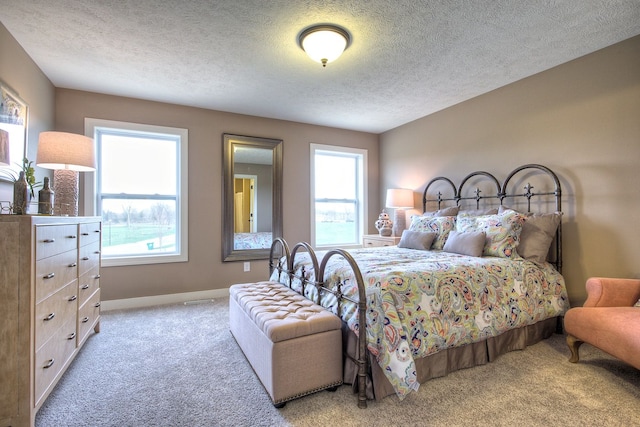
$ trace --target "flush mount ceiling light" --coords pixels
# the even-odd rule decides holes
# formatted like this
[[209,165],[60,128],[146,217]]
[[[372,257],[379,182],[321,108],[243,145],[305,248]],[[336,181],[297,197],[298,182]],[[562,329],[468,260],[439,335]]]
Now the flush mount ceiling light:
[[298,43],[303,50],[307,53],[310,58],[326,67],[326,64],[333,61],[338,58],[349,45],[351,41],[349,33],[343,28],[333,25],[316,25],[303,30],[298,37]]

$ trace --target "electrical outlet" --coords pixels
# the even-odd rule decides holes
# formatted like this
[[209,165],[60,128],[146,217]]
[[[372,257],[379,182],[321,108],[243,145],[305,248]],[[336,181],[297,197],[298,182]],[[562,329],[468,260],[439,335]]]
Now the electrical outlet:
[[250,262],[244,262],[244,272],[249,272],[250,270]]

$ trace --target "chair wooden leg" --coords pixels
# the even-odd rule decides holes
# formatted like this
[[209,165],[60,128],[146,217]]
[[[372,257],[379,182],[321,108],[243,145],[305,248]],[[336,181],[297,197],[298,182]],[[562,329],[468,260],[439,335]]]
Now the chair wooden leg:
[[579,360],[579,348],[583,343],[584,342],[571,335],[567,335],[566,340],[566,341],[571,353],[571,356],[569,360],[572,363],[577,363]]

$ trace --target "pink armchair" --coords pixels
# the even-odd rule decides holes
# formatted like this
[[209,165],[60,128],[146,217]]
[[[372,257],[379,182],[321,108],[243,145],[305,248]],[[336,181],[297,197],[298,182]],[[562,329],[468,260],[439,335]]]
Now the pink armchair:
[[587,299],[582,307],[571,308],[565,315],[564,326],[567,333],[567,343],[571,352],[571,357],[569,361],[575,363],[579,361],[579,346],[586,342],[635,367],[640,370],[640,307],[633,307],[640,298],[640,280],[634,279],[602,278],[591,278],[586,281]]

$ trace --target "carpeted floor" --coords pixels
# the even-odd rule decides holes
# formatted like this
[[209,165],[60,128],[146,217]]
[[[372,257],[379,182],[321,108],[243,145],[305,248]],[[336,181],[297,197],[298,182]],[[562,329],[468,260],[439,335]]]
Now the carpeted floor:
[[336,426],[592,426],[640,426],[640,372],[586,344],[581,347],[581,363],[573,365],[567,361],[569,353],[562,335],[556,335],[523,351],[512,352],[487,365],[459,371],[423,384],[419,390],[400,402],[394,395],[379,402],[370,401],[368,409],[359,409],[349,386],[342,386],[334,393],[322,392],[290,402],[282,409],[276,410],[228,330],[228,299],[222,298],[209,303],[189,305],[183,304],[103,313],[100,333],[92,336],[38,413],[35,426]]

